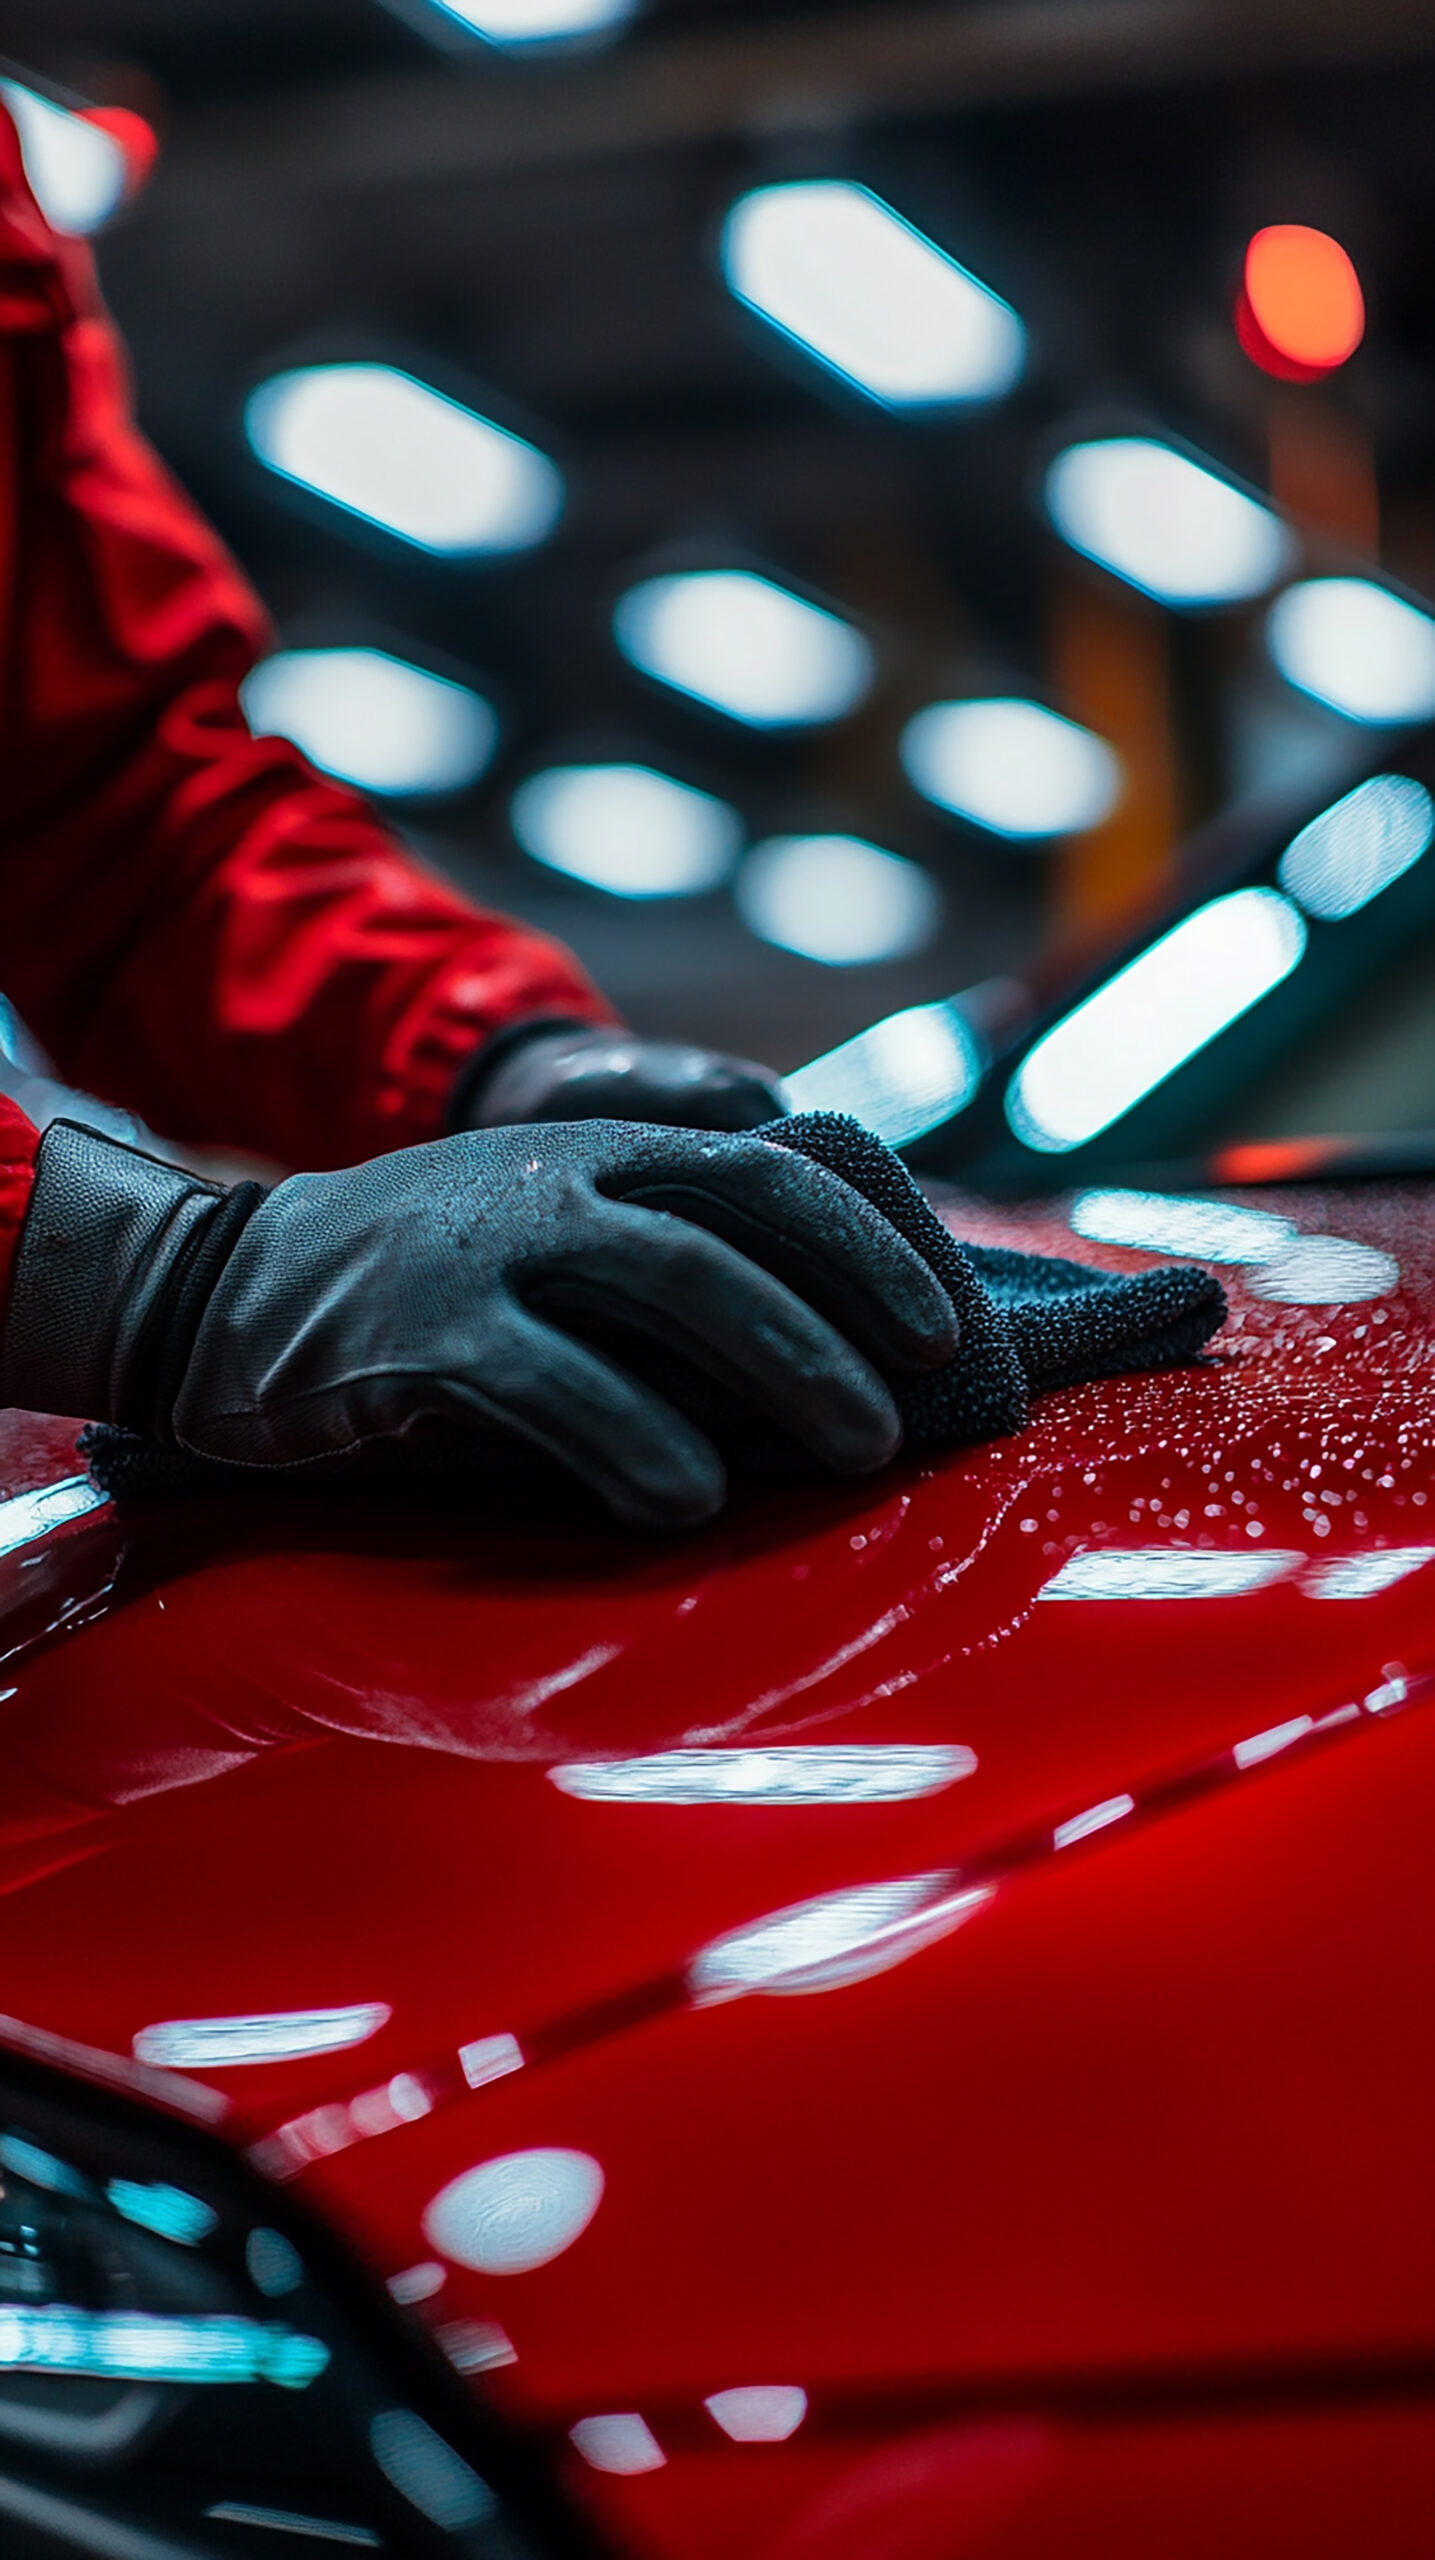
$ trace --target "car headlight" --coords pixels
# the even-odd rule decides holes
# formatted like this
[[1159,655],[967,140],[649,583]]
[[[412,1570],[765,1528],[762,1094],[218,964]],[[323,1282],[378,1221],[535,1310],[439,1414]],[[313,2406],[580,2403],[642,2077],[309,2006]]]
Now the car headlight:
[[112,2560],[296,2560],[323,2547],[466,2560],[536,2560],[581,2549],[584,2537],[525,2450],[477,2406],[327,2234],[273,2192],[209,2131],[21,2055],[0,2052],[0,2548],[9,2560],[53,2560],[66,2551]]

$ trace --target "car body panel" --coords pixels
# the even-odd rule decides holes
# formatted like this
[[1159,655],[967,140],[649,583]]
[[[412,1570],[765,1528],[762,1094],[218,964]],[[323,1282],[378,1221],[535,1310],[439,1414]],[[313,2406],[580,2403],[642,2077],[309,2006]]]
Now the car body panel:
[[[742,1496],[725,1523],[662,1546],[593,1526],[436,1503],[105,1506],[0,1552],[0,1928],[6,2010],[120,2057],[162,2021],[376,2006],[387,2019],[357,2045],[238,2068],[189,2067],[384,2278],[435,2267],[435,2289],[407,2314],[515,2359],[475,2377],[526,2425],[559,2432],[590,2415],[640,2414],[662,2466],[621,2482],[569,2459],[625,2538],[701,2560],[706,2516],[742,2516],[743,2548],[927,2552],[956,2470],[973,2482],[1012,2426],[1046,2430],[981,2548],[1044,2550],[1042,2515],[1083,2514],[1119,2554],[1163,2427],[1212,2513],[1213,2482],[1325,2475],[1303,2548],[1343,2509],[1334,2435],[1315,2466],[1289,2450],[1321,2396],[1345,2409],[1346,2444],[1429,2459],[1397,2408],[1435,2361],[1429,1800],[1435,1721],[1435,1232],[1428,1184],[1273,1193],[1261,1205],[1389,1257],[1369,1297],[1294,1304],[1231,1270],[1231,1318],[1202,1364],[1045,1397],[1027,1430],[855,1485],[770,1484]],[[439,2262],[425,2216],[453,2178],[496,2156],[574,2150],[602,2164],[602,2203],[571,2245],[514,2274]],[[756,1802],[636,1802],[566,1792],[551,1773],[671,1751],[745,1751]],[[871,1928],[840,1926],[822,1988],[733,1991],[758,1925],[816,1898],[876,1889]],[[890,1802],[764,1798],[752,1754],[962,1750]],[[801,2386],[808,2410],[791,2445],[721,2445],[706,2400],[753,2383]],[[1155,1257],[1074,1240],[1058,1209],[952,1205],[957,1231],[1141,1269]],[[0,1464],[10,1501],[73,1470],[72,1429],[8,1417]],[[892,2480],[916,2481],[893,2542]]]

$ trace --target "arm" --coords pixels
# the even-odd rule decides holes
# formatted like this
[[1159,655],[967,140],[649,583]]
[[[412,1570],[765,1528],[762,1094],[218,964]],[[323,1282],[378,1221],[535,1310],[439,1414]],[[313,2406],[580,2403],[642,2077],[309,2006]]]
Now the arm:
[[38,1134],[16,1105],[0,1093],[0,1309],[6,1304],[17,1241],[33,1187]]
[[23,181],[12,126],[0,112],[0,611],[9,586],[0,781],[5,988],[71,1080],[123,1103],[174,1138],[226,1142],[295,1164],[334,1165],[439,1134],[458,1072],[498,1029],[531,1018],[606,1025],[614,1016],[570,956],[543,936],[474,907],[421,869],[354,795],[319,777],[287,743],[250,737],[236,688],[268,637],[263,614],[232,562],[137,433],[130,415],[122,356],[83,247],[50,234]]

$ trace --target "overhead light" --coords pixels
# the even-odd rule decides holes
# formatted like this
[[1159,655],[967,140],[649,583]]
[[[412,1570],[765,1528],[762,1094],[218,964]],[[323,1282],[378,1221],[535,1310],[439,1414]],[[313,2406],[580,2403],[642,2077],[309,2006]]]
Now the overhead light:
[[645,898],[697,895],[712,889],[728,875],[741,848],[744,828],[734,809],[720,799],[637,763],[551,767],[520,784],[510,805],[510,821],[518,841],[531,856],[551,868],[620,897]]
[[1252,1264],[1269,1259],[1297,1234],[1293,1221],[1269,1213],[1215,1201],[1120,1189],[1089,1189],[1076,1194],[1067,1215],[1072,1231],[1090,1240],[1215,1262]]
[[927,1797],[976,1772],[976,1754],[962,1745],[875,1745],[791,1746],[678,1750],[611,1761],[562,1763],[548,1769],[548,1778],[562,1793],[585,1800],[626,1803],[773,1805],[895,1802]]
[[1248,1285],[1254,1295],[1275,1303],[1330,1306],[1355,1303],[1391,1294],[1400,1284],[1399,1262],[1379,1249],[1335,1236],[1301,1235],[1249,1275]]
[[920,866],[857,838],[835,835],[772,838],[754,849],[739,874],[735,897],[745,921],[762,939],[831,967],[872,963],[910,956],[930,942],[940,922],[940,899],[934,882]]
[[1289,683],[1348,718],[1369,725],[1400,725],[1423,721],[1435,714],[1435,621],[1373,581],[1359,578],[1328,578],[1301,582],[1289,588],[1272,607],[1267,624],[1268,649],[1278,670]]
[[1424,786],[1409,775],[1379,775],[1358,786],[1300,831],[1281,857],[1278,874],[1281,887],[1313,915],[1325,920],[1341,920],[1356,912],[1406,872],[1426,852],[1435,834],[1435,803]]
[[997,398],[1013,387],[1023,368],[1026,340],[1022,322],[1007,304],[866,187],[840,180],[805,180],[761,187],[741,197],[727,216],[722,243],[723,272],[734,295],[869,396],[892,406],[943,405]]
[[381,2001],[347,2007],[168,2021],[143,2028],[133,2038],[133,2053],[140,2062],[182,2070],[274,2063],[344,2050],[368,2040],[390,2021],[390,2008]]
[[16,126],[26,178],[47,222],[57,231],[71,235],[90,235],[118,209],[129,183],[128,163],[121,142],[98,122],[66,109],[15,80],[0,79],[0,97]]
[[1036,1595],[1042,1602],[1176,1601],[1224,1598],[1249,1594],[1286,1578],[1305,1561],[1299,1552],[1271,1550],[1252,1552],[1155,1547],[1098,1549],[1073,1554]]
[[1214,471],[1153,438],[1122,437],[1074,444],[1051,465],[1046,482],[1046,503],[1055,528],[1072,547],[1158,601],[1177,607],[1241,602],[1265,591],[1280,573],[1292,551],[1289,533],[1275,514]]
[[619,647],[634,667],[744,723],[759,728],[825,724],[849,713],[869,690],[875,670],[872,650],[863,635],[846,622],[759,575],[740,571],[707,571],[650,578],[624,594],[615,611],[614,628]]
[[1247,247],[1236,314],[1236,333],[1246,354],[1264,370],[1286,379],[1313,380],[1343,364],[1360,344],[1365,328],[1364,298],[1354,265],[1345,249],[1330,235],[1304,225],[1280,224],[1258,230]]
[[498,727],[491,707],[470,689],[370,647],[280,651],[254,668],[240,688],[242,706],[252,732],[290,738],[317,766],[363,789],[398,796],[439,794],[467,787],[484,771],[493,750]]
[[431,5],[495,46],[516,50],[559,43],[617,31],[635,16],[637,0],[431,0]]
[[445,556],[503,553],[530,547],[549,533],[562,506],[562,481],[555,465],[531,444],[396,368],[379,363],[337,363],[294,368],[265,381],[249,398],[244,418],[251,448],[270,469],[417,546]]
[[795,1107],[804,1111],[838,1111],[853,1117],[893,1147],[905,1146],[965,1108],[979,1088],[986,1063],[984,1050],[958,1003],[939,1001],[894,1013],[785,1077],[785,1091]]
[[1033,1045],[1007,1090],[1006,1115],[1016,1137],[1033,1149],[1052,1153],[1081,1145],[1111,1125],[1280,983],[1296,966],[1306,946],[1306,927],[1297,907],[1273,889],[1247,888],[1215,899],[1195,911],[1106,982]]
[[991,831],[1014,839],[1043,838],[1083,831],[1101,823],[1120,798],[1123,777],[1120,760],[1110,746],[1087,729],[1034,703],[1017,698],[933,704],[907,723],[900,742],[901,760],[911,782],[926,798]]
[[571,2149],[543,2148],[510,2153],[486,2161],[452,2179],[428,2204],[421,2223],[426,2240],[442,2256],[482,2274],[515,2274],[550,2263],[576,2241],[596,2214],[605,2188],[602,2168],[589,2154]]

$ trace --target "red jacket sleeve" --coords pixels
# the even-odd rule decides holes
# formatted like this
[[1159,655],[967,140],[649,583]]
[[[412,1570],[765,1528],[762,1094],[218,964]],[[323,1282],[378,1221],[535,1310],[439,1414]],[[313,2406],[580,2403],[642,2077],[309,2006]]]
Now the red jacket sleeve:
[[135,1110],[167,1136],[241,1146],[295,1165],[330,1166],[435,1134],[458,1066],[490,1032],[531,1014],[606,1021],[615,1017],[569,954],[537,933],[472,906],[414,862],[358,798],[317,775],[287,742],[250,737],[236,687],[269,638],[263,614],[232,561],[138,434],[130,416],[122,352],[100,301],[87,251],[49,232],[23,180],[13,127],[0,111],[0,913],[4,920],[0,982],[70,1080]]
[[18,1233],[27,1208],[33,1184],[38,1133],[17,1105],[0,1093],[0,1312],[7,1301],[10,1271]]

